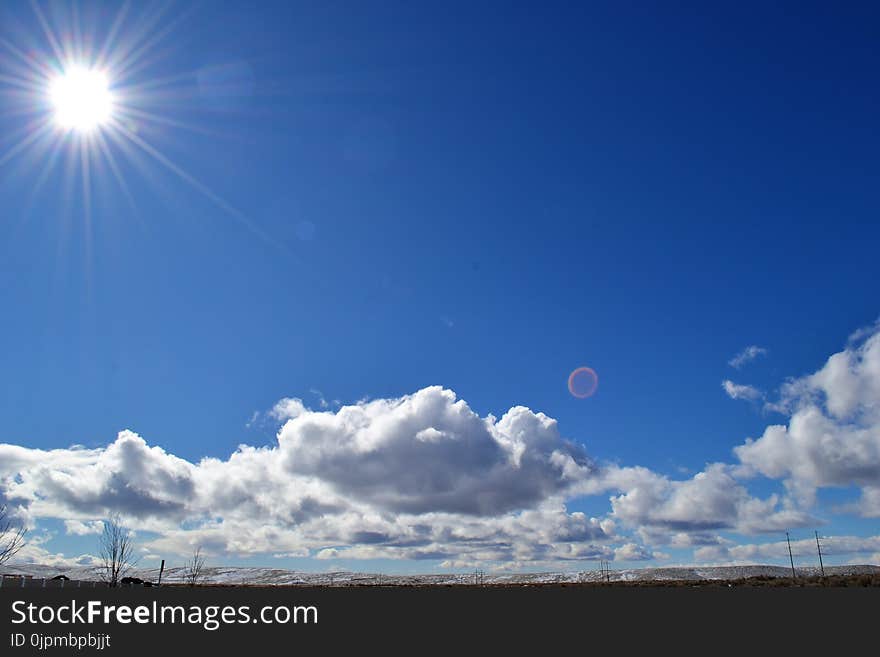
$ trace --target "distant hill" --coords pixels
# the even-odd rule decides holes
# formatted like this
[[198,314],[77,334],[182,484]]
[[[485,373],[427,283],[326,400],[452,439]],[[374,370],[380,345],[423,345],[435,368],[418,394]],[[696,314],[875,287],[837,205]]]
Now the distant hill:
[[[314,573],[282,569],[239,567],[206,567],[204,583],[226,585],[285,585],[330,586],[384,585],[389,586],[467,584],[481,582],[486,585],[603,582],[603,575],[597,570],[570,572],[512,573],[507,574],[487,573],[478,576],[473,573],[454,574],[391,575],[372,573],[356,573],[347,571]],[[773,578],[786,578],[791,576],[791,568],[780,566],[760,565],[713,567],[675,567],[613,570],[608,574],[611,582],[623,582],[737,580],[754,577]],[[38,578],[50,578],[63,573],[72,580],[99,580],[98,571],[95,567],[64,567],[30,564],[7,565],[0,572],[7,575],[27,575]],[[836,576],[880,575],[880,566],[870,565],[826,566],[826,574]],[[183,582],[184,568],[166,568],[162,581],[170,584]],[[159,574],[158,568],[138,568],[130,572],[132,576],[155,582]],[[820,574],[818,568],[797,568],[798,577],[815,577]]]

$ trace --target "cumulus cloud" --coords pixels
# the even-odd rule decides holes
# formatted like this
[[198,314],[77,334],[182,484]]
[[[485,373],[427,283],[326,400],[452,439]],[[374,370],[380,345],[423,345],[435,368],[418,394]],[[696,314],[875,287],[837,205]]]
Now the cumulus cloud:
[[[861,488],[849,509],[866,517],[880,517],[880,332],[875,331],[836,354],[816,373],[786,382],[776,403],[789,414],[788,423],[768,426],[761,437],[734,448],[737,463],[712,463],[690,478],[674,479],[646,468],[601,464],[590,457],[584,446],[564,437],[555,419],[518,405],[499,416],[481,416],[450,390],[432,386],[405,396],[311,410],[298,398],[281,399],[270,414],[281,424],[275,444],[261,448],[243,445],[226,458],[182,459],[130,431],[122,431],[107,447],[41,450],[0,443],[0,501],[31,526],[41,518],[60,519],[69,535],[97,533],[101,519],[115,510],[139,528],[152,552],[188,554],[196,544],[212,555],[299,555],[322,559],[391,559],[432,560],[446,564],[490,564],[510,568],[604,559],[631,561],[662,558],[656,547],[691,549],[704,560],[750,559],[751,552],[732,543],[724,534],[758,535],[820,524],[811,511],[817,489],[832,486]],[[568,509],[573,500],[587,495],[608,496],[608,512],[595,518]],[[780,492],[757,498],[747,484],[758,475],[781,481]],[[840,550],[859,547],[853,543],[841,543]]]
[[738,400],[746,400],[753,401],[761,398],[763,395],[760,390],[752,386],[748,385],[737,384],[730,380],[724,380],[721,385],[725,392],[731,399]]
[[279,434],[279,447],[286,469],[294,475],[319,478],[344,495],[364,500],[378,508],[399,512],[443,511],[487,515],[531,506],[551,496],[565,494],[567,487],[589,476],[593,468],[583,448],[561,438],[555,420],[521,406],[512,408],[497,422],[493,417],[481,418],[450,391],[435,386],[396,400],[377,400],[343,408],[337,413],[303,413],[287,422]]
[[863,491],[859,507],[863,515],[873,517],[880,515],[880,495],[876,492],[880,486],[880,332],[875,332],[861,343],[848,346],[845,350],[831,356],[822,368],[814,374],[790,381],[783,388],[779,407],[788,409],[791,414],[787,425],[769,425],[760,437],[735,448],[735,454],[748,470],[772,478],[782,479],[808,503],[818,488],[859,486]]
[[281,422],[293,419],[307,412],[307,408],[301,399],[297,398],[283,398],[277,402],[269,412],[270,417]]
[[[7,498],[25,500],[30,510],[40,516],[62,517],[66,514],[100,516],[112,509],[119,509],[133,517],[165,516],[182,519],[188,497],[194,495],[193,466],[158,447],[149,447],[142,438],[129,431],[124,431],[106,449],[96,450],[71,449],[46,452],[35,450],[25,458],[19,458],[17,466],[3,468],[15,477],[7,480],[5,488]],[[0,445],[0,461],[8,446]]]
[[101,561],[99,557],[91,554],[84,554],[76,556],[68,556],[63,553],[50,551],[38,544],[29,541],[15,557],[13,564],[35,564],[52,566],[62,568],[89,567],[100,567]]
[[643,546],[630,542],[617,547],[614,551],[615,556],[615,560],[624,561],[648,561],[656,558],[655,553]]
[[745,348],[730,360],[728,362],[731,367],[738,369],[758,358],[767,354],[768,350],[765,348],[754,345],[750,345]]
[[[733,467],[724,464],[712,464],[689,480],[675,481],[644,468],[624,468],[607,475],[623,493],[611,498],[613,515],[627,525],[649,534],[653,532],[654,540],[660,542],[660,536],[687,533],[702,535],[709,531],[732,530],[747,534],[771,532],[812,524],[816,521],[809,513],[787,506],[779,496],[772,495],[765,499],[752,497],[746,488],[736,480]],[[673,543],[671,538],[662,544]]]
[[226,459],[206,458],[195,464],[179,458],[130,431],[121,431],[114,442],[101,449],[35,450],[0,444],[0,491],[30,518],[60,518],[69,534],[84,535],[98,530],[101,518],[116,510],[144,530],[158,534],[150,546],[183,554],[198,544],[209,552],[245,555],[258,553],[344,556],[348,558],[471,559],[494,561],[566,561],[612,554],[603,544],[613,539],[614,523],[567,511],[564,502],[599,473],[582,446],[562,438],[555,420],[521,406],[512,408],[500,418],[480,416],[450,391],[434,386],[400,398],[364,401],[332,411],[311,411],[298,399],[283,399],[272,413],[284,421],[274,446],[259,448],[243,445]]

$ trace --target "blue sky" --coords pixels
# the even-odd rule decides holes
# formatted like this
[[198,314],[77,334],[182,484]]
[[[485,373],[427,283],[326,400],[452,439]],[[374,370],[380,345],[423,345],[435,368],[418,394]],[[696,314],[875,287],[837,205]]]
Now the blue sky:
[[[270,413],[279,398],[299,398],[313,410],[414,394],[431,385],[451,390],[482,418],[520,405],[558,420],[559,432],[604,465],[641,466],[669,479],[688,479],[712,462],[738,463],[731,450],[789,418],[757,401],[730,400],[721,381],[754,386],[772,403],[785,379],[817,373],[853,332],[878,318],[877,70],[876,7],[748,3],[662,7],[646,3],[478,3],[212,3],[134,6],[120,21],[119,49],[143,35],[131,70],[110,85],[131,91],[139,112],[124,125],[155,155],[106,129],[124,189],[99,152],[85,186],[72,135],[55,130],[49,138],[5,156],[48,110],[38,92],[15,92],[24,70],[8,46],[52,66],[52,49],[30,4],[10,1],[0,8],[0,30],[6,63],[0,74],[0,344],[0,442],[41,451],[78,445],[102,450],[125,428],[191,464],[204,457],[226,458],[240,445],[273,446],[282,421]],[[104,42],[118,13],[116,3],[38,4],[55,35],[75,43]],[[827,534],[866,537],[876,533],[876,516],[832,511],[857,497],[862,480],[820,488],[817,506]],[[31,516],[34,534],[48,532],[51,553],[84,554],[93,538],[65,535],[62,515]],[[565,388],[569,372],[584,364],[599,372],[599,391],[589,399],[575,399]],[[609,511],[609,493],[565,498],[567,511],[603,518]],[[439,560],[339,560],[344,567],[425,570]],[[753,495],[785,494],[787,477],[756,477],[747,484]],[[737,371],[727,362],[749,344],[768,351]],[[750,534],[724,529],[738,544],[779,540],[779,531]],[[230,560],[275,564],[270,552],[234,552]],[[691,551],[660,545],[657,550],[680,562],[693,561]],[[618,521],[620,534],[646,546],[636,527]],[[324,567],[310,557],[279,561],[301,567]],[[792,530],[811,536],[812,524]]]

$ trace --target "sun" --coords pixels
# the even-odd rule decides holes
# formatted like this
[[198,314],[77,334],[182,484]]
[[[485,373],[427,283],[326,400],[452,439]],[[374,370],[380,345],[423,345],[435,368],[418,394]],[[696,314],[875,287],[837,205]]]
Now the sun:
[[107,74],[102,71],[81,66],[71,66],[51,81],[49,93],[54,112],[55,124],[64,129],[84,133],[92,132],[109,121],[113,117],[114,102]]
[[[171,127],[214,137],[225,136],[181,115],[192,115],[194,96],[189,73],[155,74],[177,50],[169,41],[189,12],[165,19],[169,3],[120,3],[114,19],[103,24],[96,11],[86,22],[76,3],[52,3],[52,12],[45,13],[40,1],[29,3],[42,33],[11,32],[0,19],[0,158],[0,181],[5,180],[7,166],[21,157],[24,170],[40,171],[30,192],[33,200],[60,165],[65,179],[64,193],[80,205],[86,221],[91,223],[93,193],[105,194],[112,181],[135,213],[138,204],[127,181],[129,174],[149,172],[149,164],[161,166],[261,239],[284,248],[241,211],[163,152],[159,136],[171,134]],[[77,193],[72,183],[78,178],[82,189]]]

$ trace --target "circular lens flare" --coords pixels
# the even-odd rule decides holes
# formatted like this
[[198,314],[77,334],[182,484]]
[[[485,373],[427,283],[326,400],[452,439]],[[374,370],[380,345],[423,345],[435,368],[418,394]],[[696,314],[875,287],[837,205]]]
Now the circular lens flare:
[[80,66],[74,66],[69,68],[51,82],[50,97],[55,113],[54,117],[57,125],[64,129],[85,132],[92,131],[108,121],[112,117],[113,107],[113,98],[109,88],[109,82],[105,73]]
[[584,366],[576,369],[568,376],[568,387],[569,391],[574,397],[583,399],[591,396],[596,392],[598,385],[598,376],[592,368]]

